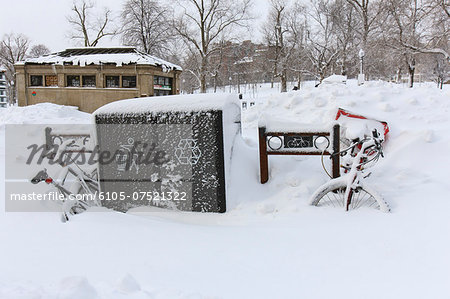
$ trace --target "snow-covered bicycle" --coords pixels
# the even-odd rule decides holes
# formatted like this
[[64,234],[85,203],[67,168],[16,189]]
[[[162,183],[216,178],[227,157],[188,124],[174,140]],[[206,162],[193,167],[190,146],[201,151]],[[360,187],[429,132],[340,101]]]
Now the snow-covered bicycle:
[[[90,207],[96,206],[100,206],[99,200],[97,199],[98,189],[98,182],[96,178],[96,174],[93,173],[89,175],[83,171],[76,171],[72,166],[64,166],[62,175],[56,180],[49,176],[46,169],[39,171],[31,181],[32,184],[37,184],[43,181],[48,184],[53,186],[59,194],[58,198],[62,199],[62,221],[65,222],[69,220],[70,215],[78,214],[86,210]],[[68,179],[70,173],[71,180]]]
[[66,151],[66,148],[73,143],[73,140],[69,139],[60,144],[57,148],[56,153],[52,151],[46,154],[46,157],[57,162],[62,168],[58,178],[55,179],[50,176],[45,168],[37,173],[31,181],[34,185],[43,181],[53,186],[58,195],[58,199],[62,201],[62,221],[65,222],[69,220],[70,215],[78,214],[86,210],[90,207],[96,206],[100,206],[100,202],[97,197],[99,189],[98,175],[96,166],[94,165],[89,169],[80,167],[72,157],[69,151]]
[[372,207],[380,210],[384,212],[389,212],[390,208],[383,198],[372,189],[366,185],[363,179],[371,174],[364,174],[365,170],[374,165],[383,154],[382,145],[383,140],[380,137],[380,135],[375,129],[370,136],[360,139],[353,140],[351,145],[338,153],[334,153],[341,155],[343,162],[341,166],[344,170],[345,174],[340,177],[332,179],[328,182],[317,189],[317,190],[312,196],[310,200],[311,205],[318,206],[325,206],[342,207],[347,210],[363,207]]

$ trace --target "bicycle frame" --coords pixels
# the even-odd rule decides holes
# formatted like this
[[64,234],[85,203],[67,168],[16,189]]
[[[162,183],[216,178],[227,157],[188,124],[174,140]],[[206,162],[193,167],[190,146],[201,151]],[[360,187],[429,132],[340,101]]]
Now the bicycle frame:
[[[62,168],[68,170],[62,176],[61,182],[58,182],[48,175],[47,170],[45,169],[39,172],[31,181],[34,184],[44,181],[48,184],[53,186],[64,196],[63,211],[63,221],[69,220],[68,214],[77,214],[76,207],[77,209],[77,205],[83,209],[87,209],[90,205],[86,203],[81,200],[78,200],[74,203],[68,201],[71,195],[74,199],[76,194],[69,190],[64,186],[68,176],[70,173],[75,178],[74,183],[78,183],[84,194],[91,194],[95,196],[99,189],[99,182],[80,169],[76,170],[75,168],[70,165],[60,164]],[[96,201],[95,203],[97,206],[98,204]]]
[[344,197],[347,199],[346,205],[346,209],[348,212],[352,197],[353,190],[358,187],[361,179],[362,166],[368,162],[361,162],[366,160],[369,155],[365,152],[372,147],[378,147],[374,138],[366,141],[356,143],[352,147],[352,151],[359,144],[361,144],[361,148],[354,158],[353,156],[353,162],[349,171],[345,176],[347,176],[347,186]]

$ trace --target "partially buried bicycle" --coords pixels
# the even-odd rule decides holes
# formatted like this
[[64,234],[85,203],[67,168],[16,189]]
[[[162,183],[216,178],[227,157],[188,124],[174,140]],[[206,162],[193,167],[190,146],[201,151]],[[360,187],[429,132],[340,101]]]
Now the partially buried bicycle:
[[375,191],[368,186],[364,181],[371,173],[365,173],[366,170],[374,165],[383,155],[383,151],[382,144],[383,140],[377,130],[373,130],[372,136],[367,136],[361,139],[356,139],[352,141],[351,145],[339,152],[332,155],[341,155],[343,162],[341,166],[344,170],[344,175],[340,177],[332,179],[317,189],[315,193],[311,196],[310,203],[315,206],[320,206],[343,207],[346,211],[363,207],[368,207],[378,209],[384,212],[389,212],[390,208],[384,199]]

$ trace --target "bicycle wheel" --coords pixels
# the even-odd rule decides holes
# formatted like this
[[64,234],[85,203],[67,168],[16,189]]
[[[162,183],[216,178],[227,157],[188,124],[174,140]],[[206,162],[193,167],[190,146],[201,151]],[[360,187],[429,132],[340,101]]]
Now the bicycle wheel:
[[[320,206],[341,207],[346,209],[348,200],[346,193],[347,184],[346,180],[339,178],[330,181],[330,182],[322,186],[315,192],[311,198],[311,205]],[[348,208],[350,210],[361,208],[372,208],[380,210],[384,212],[389,212],[390,208],[383,198],[374,191],[366,186],[362,185],[352,189],[349,193],[350,197]]]
[[[80,181],[73,182],[71,186],[71,192],[67,195],[66,199],[63,204],[63,212],[67,215],[74,215],[79,214],[87,210],[88,208],[101,206],[101,204],[96,196],[98,189],[95,181],[86,180],[88,181],[83,181],[85,185],[88,189],[83,186]],[[69,199],[69,194],[72,196]]]

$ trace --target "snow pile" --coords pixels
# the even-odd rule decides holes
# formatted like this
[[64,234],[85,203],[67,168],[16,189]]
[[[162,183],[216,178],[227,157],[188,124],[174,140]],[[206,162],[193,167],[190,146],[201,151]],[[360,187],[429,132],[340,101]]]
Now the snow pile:
[[342,75],[338,75],[334,74],[324,79],[322,82],[326,84],[346,84],[347,80],[347,76]]
[[64,123],[71,124],[87,124],[91,122],[91,115],[87,113],[79,111],[77,107],[69,106],[63,106],[50,103],[41,103],[39,104],[22,107],[9,107],[6,109],[0,109],[0,127],[6,124],[60,124]]
[[[353,80],[347,85],[339,86],[325,85],[315,88],[305,89],[299,92],[289,92],[281,96],[274,91],[258,99],[258,105],[252,106],[243,113],[243,125],[246,145],[250,146],[247,160],[258,154],[256,147],[257,143],[256,132],[261,117],[272,119],[276,129],[299,129],[310,130],[311,126],[320,128],[330,126],[334,121],[338,107],[375,119],[387,121],[390,131],[385,148],[386,158],[381,160],[373,169],[373,175],[367,180],[393,205],[394,213],[398,205],[399,195],[395,193],[397,187],[416,189],[418,186],[409,182],[442,182],[442,170],[432,171],[436,165],[450,165],[448,155],[436,154],[450,151],[450,139],[446,132],[450,128],[448,115],[450,103],[446,100],[450,97],[449,90],[437,90],[433,84],[426,84],[414,89],[407,89],[400,85],[378,82],[367,82],[364,87],[358,87]],[[326,182],[327,178],[320,166],[320,161],[314,158],[300,157],[277,157],[269,156],[270,174],[269,184],[263,187],[255,185],[254,188],[265,189],[264,193],[277,211],[303,209],[298,205],[299,201],[291,201],[286,199],[302,198],[313,193],[320,184]],[[355,121],[350,124],[349,119],[340,119],[339,122],[348,129],[343,132],[347,138],[352,138],[368,132],[377,125],[379,131],[383,132],[382,126],[373,121]],[[236,205],[248,205],[249,201],[242,199],[236,201]],[[247,194],[248,198],[256,191],[252,190]],[[448,184],[444,184],[439,188],[448,188]],[[245,192],[240,192],[238,196],[243,197]],[[259,209],[254,205],[254,211]],[[328,164],[328,157],[324,160]],[[251,163],[252,167],[259,167]],[[256,169],[254,176],[258,174]],[[402,209],[408,207],[402,205]]]
[[[135,215],[115,213],[83,213],[64,225],[59,223],[58,215],[48,213],[0,213],[0,239],[3,245],[0,250],[0,298],[90,298],[270,298],[417,298],[444,298],[449,296],[450,243],[449,238],[450,185],[447,177],[450,146],[450,87],[438,91],[434,85],[423,84],[411,89],[398,85],[381,82],[367,82],[359,88],[354,80],[344,85],[324,85],[317,88],[310,87],[281,95],[274,90],[259,93],[254,106],[248,108],[242,116],[244,138],[236,138],[233,150],[226,214],[206,214],[159,212]],[[376,119],[387,121],[390,127],[389,139],[385,147],[385,158],[380,160],[367,182],[382,195],[392,208],[391,214],[369,209],[346,212],[342,209],[310,207],[307,200],[315,190],[328,179],[321,166],[320,157],[269,157],[269,183],[259,184],[259,161],[256,132],[261,114],[295,124],[319,125],[333,121],[338,107]],[[35,105],[36,113],[29,107],[0,114],[3,123],[6,118],[24,121],[50,118],[52,122],[84,119],[80,112],[64,107]],[[3,160],[4,143],[0,143],[0,155]],[[324,165],[330,167],[329,159],[325,156]],[[351,130],[355,135],[360,132],[356,126]],[[59,108],[69,117],[57,114]],[[4,173],[0,172],[0,181],[4,181]]]

